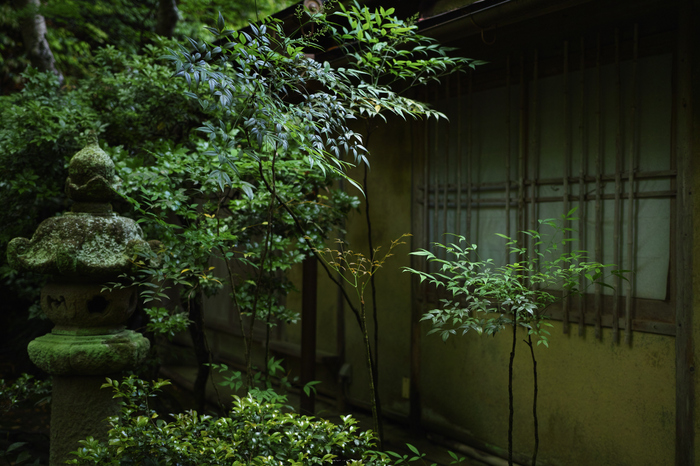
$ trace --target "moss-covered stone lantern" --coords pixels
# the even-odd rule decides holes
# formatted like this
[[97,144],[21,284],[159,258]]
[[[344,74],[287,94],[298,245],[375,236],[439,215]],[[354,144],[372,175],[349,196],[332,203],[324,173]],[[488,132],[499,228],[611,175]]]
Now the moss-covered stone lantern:
[[141,229],[134,221],[112,212],[111,202],[117,198],[116,188],[118,184],[113,162],[96,143],[85,147],[71,159],[65,193],[74,201],[71,211],[43,221],[31,239],[15,238],[8,245],[8,262],[14,269],[51,275],[51,281],[42,289],[41,300],[42,309],[55,325],[51,332],[30,342],[28,349],[31,360],[40,368],[53,376],[51,424],[51,465],[63,464],[79,446],[78,441],[88,436],[104,438],[108,429],[107,417],[118,413],[118,407],[109,390],[99,390],[106,377],[134,367],[148,352],[150,342],[140,334],[124,328],[126,321],[135,308],[137,297],[135,288],[120,286],[107,289],[105,284],[119,282],[120,276],[132,268],[133,257],[141,250],[152,247],[142,237]]

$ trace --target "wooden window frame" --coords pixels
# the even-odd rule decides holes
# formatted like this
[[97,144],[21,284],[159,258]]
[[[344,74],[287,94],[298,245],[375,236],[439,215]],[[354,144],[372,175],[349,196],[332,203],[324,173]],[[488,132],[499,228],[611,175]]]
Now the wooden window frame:
[[[429,157],[439,156],[437,144],[431,148],[432,141],[438,141],[436,122],[423,123],[421,130],[415,132],[415,144],[420,155],[414,162],[414,247],[429,249],[428,238],[438,236],[427,229],[431,219],[433,228],[439,229],[441,206],[445,216],[443,224],[447,226],[447,208],[451,203],[458,221],[466,214],[468,232],[473,210],[480,208],[484,201],[475,199],[474,194],[482,190],[497,190],[504,193],[504,197],[488,199],[493,206],[502,206],[506,220],[506,231],[512,232],[510,221],[512,212],[516,212],[516,231],[535,227],[537,207],[545,202],[557,201],[563,203],[565,213],[574,202],[600,202],[607,199],[615,199],[616,205],[642,198],[669,198],[671,207],[670,221],[669,268],[665,299],[648,299],[632,297],[630,292],[623,296],[618,290],[613,296],[605,295],[598,289],[579,298],[564,299],[546,312],[553,319],[562,321],[564,333],[570,333],[572,324],[577,324],[579,335],[585,335],[587,327],[593,327],[596,338],[602,338],[602,328],[612,328],[614,341],[618,341],[620,332],[624,332],[625,341],[630,343],[633,330],[675,336],[676,282],[675,232],[676,216],[675,118],[671,123],[670,169],[657,172],[624,171],[617,167],[615,173],[604,173],[598,168],[594,174],[582,173],[574,176],[570,167],[564,168],[568,176],[557,179],[528,179],[523,158],[537,141],[528,140],[530,122],[528,118],[529,93],[540,78],[561,74],[566,78],[570,71],[583,70],[613,64],[619,69],[621,61],[633,60],[636,73],[636,60],[641,57],[675,52],[675,35],[668,33],[657,33],[642,40],[636,24],[625,34],[616,29],[606,44],[597,34],[597,39],[584,38],[573,48],[573,42],[565,41],[560,55],[538,56],[537,49],[523,53],[515,59],[508,55],[494,58],[492,66],[446,85],[429,89],[422,98],[431,102],[455,94],[461,97],[463,90],[467,93],[467,106],[471,105],[471,94],[481,90],[504,88],[510,100],[510,87],[517,84],[520,88],[519,135],[512,135],[509,123],[507,138],[517,137],[518,155],[515,159],[519,165],[517,179],[510,179],[510,168],[506,169],[509,178],[500,183],[473,183],[458,176],[455,183],[439,183],[438,176],[430,172]],[[629,191],[623,192],[619,186],[632,186],[639,179],[667,179],[671,189],[650,193]],[[615,194],[602,194],[600,187],[592,194],[570,194],[570,187],[580,184],[614,182],[618,185]],[[439,298],[437,291],[423,285],[413,293],[421,309],[426,310],[437,303]],[[548,184],[564,185],[567,195],[551,199],[538,195],[538,187]],[[566,160],[570,160],[572,135],[567,135]],[[470,149],[459,149],[464,163],[469,163]],[[421,260],[415,258],[414,266],[426,268]],[[615,230],[622,228],[623,221],[615,219]],[[462,136],[468,143],[471,139],[470,129]],[[672,111],[675,115],[676,97],[674,89]],[[565,105],[570,105],[571,96],[565,95]],[[592,42],[597,45],[587,51],[585,46]],[[569,117],[574,110],[569,108],[564,111]],[[615,250],[615,257],[622,258],[621,251]],[[461,193],[458,202],[452,193]],[[597,251],[594,259],[602,261]],[[462,117],[460,112],[456,117],[453,121]],[[631,153],[635,150],[633,139]],[[600,245],[596,239],[596,251]]]

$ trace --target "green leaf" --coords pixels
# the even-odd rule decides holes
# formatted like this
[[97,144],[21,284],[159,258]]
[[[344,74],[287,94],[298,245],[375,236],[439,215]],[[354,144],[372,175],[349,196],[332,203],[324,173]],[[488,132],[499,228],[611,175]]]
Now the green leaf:
[[309,382],[308,382],[304,385],[303,390],[306,396],[310,396],[312,390],[314,394],[316,394],[316,390],[315,385],[322,383],[319,381],[311,381]]
[[19,464],[30,459],[32,455],[31,454],[30,452],[26,451],[22,451],[17,457],[15,464]]
[[10,444],[7,449],[6,452],[7,453],[11,452],[28,444],[28,442],[15,442],[11,444]]
[[416,447],[411,444],[407,443],[406,445],[408,449],[412,452],[417,455],[420,455],[420,453]]

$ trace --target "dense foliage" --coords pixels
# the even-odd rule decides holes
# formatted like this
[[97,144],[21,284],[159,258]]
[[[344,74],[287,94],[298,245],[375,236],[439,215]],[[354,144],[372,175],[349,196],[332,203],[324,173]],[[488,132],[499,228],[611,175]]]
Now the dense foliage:
[[[11,410],[23,405],[32,405],[36,407],[50,402],[51,384],[51,379],[42,380],[27,374],[23,374],[12,382],[0,378],[0,414],[4,419]],[[0,444],[0,460],[7,464],[29,464],[28,461],[32,459],[32,444],[20,438],[15,438],[11,435],[7,435]],[[36,458],[32,464],[40,464],[40,460]]]
[[[79,86],[58,91],[55,75],[28,69],[24,74],[27,83],[22,91],[2,98],[0,117],[4,123],[0,130],[0,166],[4,174],[0,187],[0,199],[5,207],[0,215],[1,221],[2,266],[0,273],[9,286],[21,279],[6,265],[5,250],[8,241],[15,236],[30,237],[40,221],[68,208],[63,186],[67,173],[67,162],[84,144],[89,133],[100,136],[109,152],[116,152],[125,159],[149,153],[165,140],[169,144],[188,143],[191,130],[203,116],[182,95],[177,83],[169,80],[170,70],[154,61],[157,47],[149,46],[145,55],[128,55],[108,46],[98,52],[94,63],[95,76],[81,81]],[[23,282],[15,288],[27,292],[36,290]],[[121,149],[110,149],[111,144]]]
[[[205,111],[217,111],[217,119],[200,129],[209,135],[220,168],[214,171],[222,190],[234,180],[239,162],[249,160],[258,167],[258,177],[270,195],[269,218],[259,269],[263,273],[272,231],[273,209],[281,208],[297,225],[296,235],[315,251],[318,244],[311,233],[320,230],[293,211],[291,202],[278,188],[278,167],[296,153],[306,162],[308,170],[345,178],[345,169],[356,164],[368,164],[366,148],[362,144],[362,136],[349,124],[354,119],[382,117],[387,113],[407,117],[441,117],[439,113],[420,102],[406,97],[403,92],[474,63],[467,59],[449,57],[448,50],[429,38],[417,34],[415,25],[392,16],[393,9],[371,10],[356,3],[347,7],[339,3],[339,11],[331,14],[319,13],[310,16],[304,25],[316,34],[290,33],[278,22],[270,19],[243,31],[228,29],[224,17],[219,15],[216,26],[207,28],[215,41],[189,39],[189,46],[182,45],[165,57],[175,62],[177,76],[185,78],[192,96]],[[324,51],[321,40],[327,35],[331,37],[346,54],[348,64],[336,69],[329,64],[309,57],[308,51]],[[360,311],[347,299],[368,343],[364,305]],[[370,385],[375,425],[380,426],[376,394],[370,373]],[[377,371],[369,343],[366,347],[369,373]],[[253,296],[253,319],[257,315],[258,287]],[[249,333],[246,358],[249,364],[251,337]]]
[[[47,40],[59,68],[70,85],[76,84],[82,78],[93,75],[92,65],[99,49],[109,45],[126,54],[139,54],[157,38],[156,30],[160,0],[116,0],[112,1],[64,0],[42,2],[38,12],[45,18],[47,25]],[[233,27],[239,28],[295,3],[290,0],[258,0],[254,2],[246,0],[179,0],[177,4],[178,18],[172,38],[183,41],[185,37],[202,38],[207,34],[203,26],[220,11],[227,12]],[[23,87],[24,81],[21,74],[29,62],[25,52],[21,30],[21,20],[35,13],[30,6],[19,10],[9,1],[0,3],[0,95],[11,93]]]
[[[268,330],[278,322],[294,322],[297,316],[284,307],[284,298],[293,287],[285,276],[288,269],[316,251],[358,200],[332,187],[338,179],[347,179],[346,168],[368,162],[368,152],[350,122],[359,118],[383,118],[388,112],[404,117],[441,117],[439,113],[403,94],[411,88],[473,64],[467,59],[453,58],[433,40],[417,35],[415,25],[392,16],[393,9],[370,11],[356,3],[331,14],[298,14],[299,30],[291,31],[276,19],[267,19],[239,32],[219,13],[215,26],[181,44],[151,35],[130,48],[120,42],[100,48],[87,47],[89,59],[70,73],[75,79],[59,89],[57,77],[30,69],[23,73],[23,91],[1,98],[0,118],[8,123],[0,129],[0,167],[7,175],[0,184],[0,200],[9,208],[0,214],[2,251],[11,237],[31,235],[39,221],[69,207],[61,191],[68,159],[87,141],[96,138],[116,163],[124,201],[114,207],[122,214],[138,218],[148,238],[161,241],[157,268],[145,257],[133,256],[138,272],[108,286],[140,283],[147,329],[167,335],[189,328],[200,372],[194,384],[200,407],[204,405],[204,390],[211,361],[204,334],[203,297],[227,289],[245,342],[246,391],[254,390],[253,329],[257,321]],[[125,428],[145,428],[185,431],[205,422],[201,416],[180,417],[184,425],[162,424],[129,407],[114,426],[117,436]],[[158,442],[133,435],[136,444],[103,451],[107,458],[116,458],[128,449],[130,455],[150,455]],[[311,57],[310,52],[323,52],[331,39],[349,58],[341,69]],[[16,286],[18,277],[3,263],[0,273],[6,284]],[[244,416],[249,398],[240,397],[236,416]],[[227,422],[207,419],[210,429],[225,429]],[[195,461],[214,465],[214,456]],[[274,405],[264,409],[277,419]],[[296,417],[283,423],[309,422]],[[207,454],[219,455],[218,445]],[[368,344],[369,371],[373,368]],[[179,446],[175,439],[167,448]]]
[[343,416],[340,424],[284,411],[285,398],[270,392],[256,392],[243,397],[235,397],[231,411],[224,417],[212,417],[192,411],[163,418],[149,406],[149,401],[166,382],[161,380],[151,383],[131,377],[122,381],[110,380],[103,388],[112,388],[121,403],[121,414],[110,419],[109,439],[106,445],[92,438],[86,439],[72,464],[127,465],[277,465],[281,464],[296,465],[332,464],[334,459],[347,460],[337,464],[374,465],[390,464],[388,455],[372,451],[375,436],[369,431],[360,432],[351,416]]

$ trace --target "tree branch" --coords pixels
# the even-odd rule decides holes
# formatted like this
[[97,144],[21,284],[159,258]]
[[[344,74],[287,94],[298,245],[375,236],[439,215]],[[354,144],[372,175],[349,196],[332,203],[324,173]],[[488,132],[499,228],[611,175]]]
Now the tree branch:
[[47,29],[45,19],[39,12],[40,4],[40,0],[13,0],[12,4],[15,9],[21,13],[20,27],[25,49],[32,66],[42,72],[51,72],[58,76],[61,86],[65,80],[63,76],[56,66],[56,61],[46,38]]

